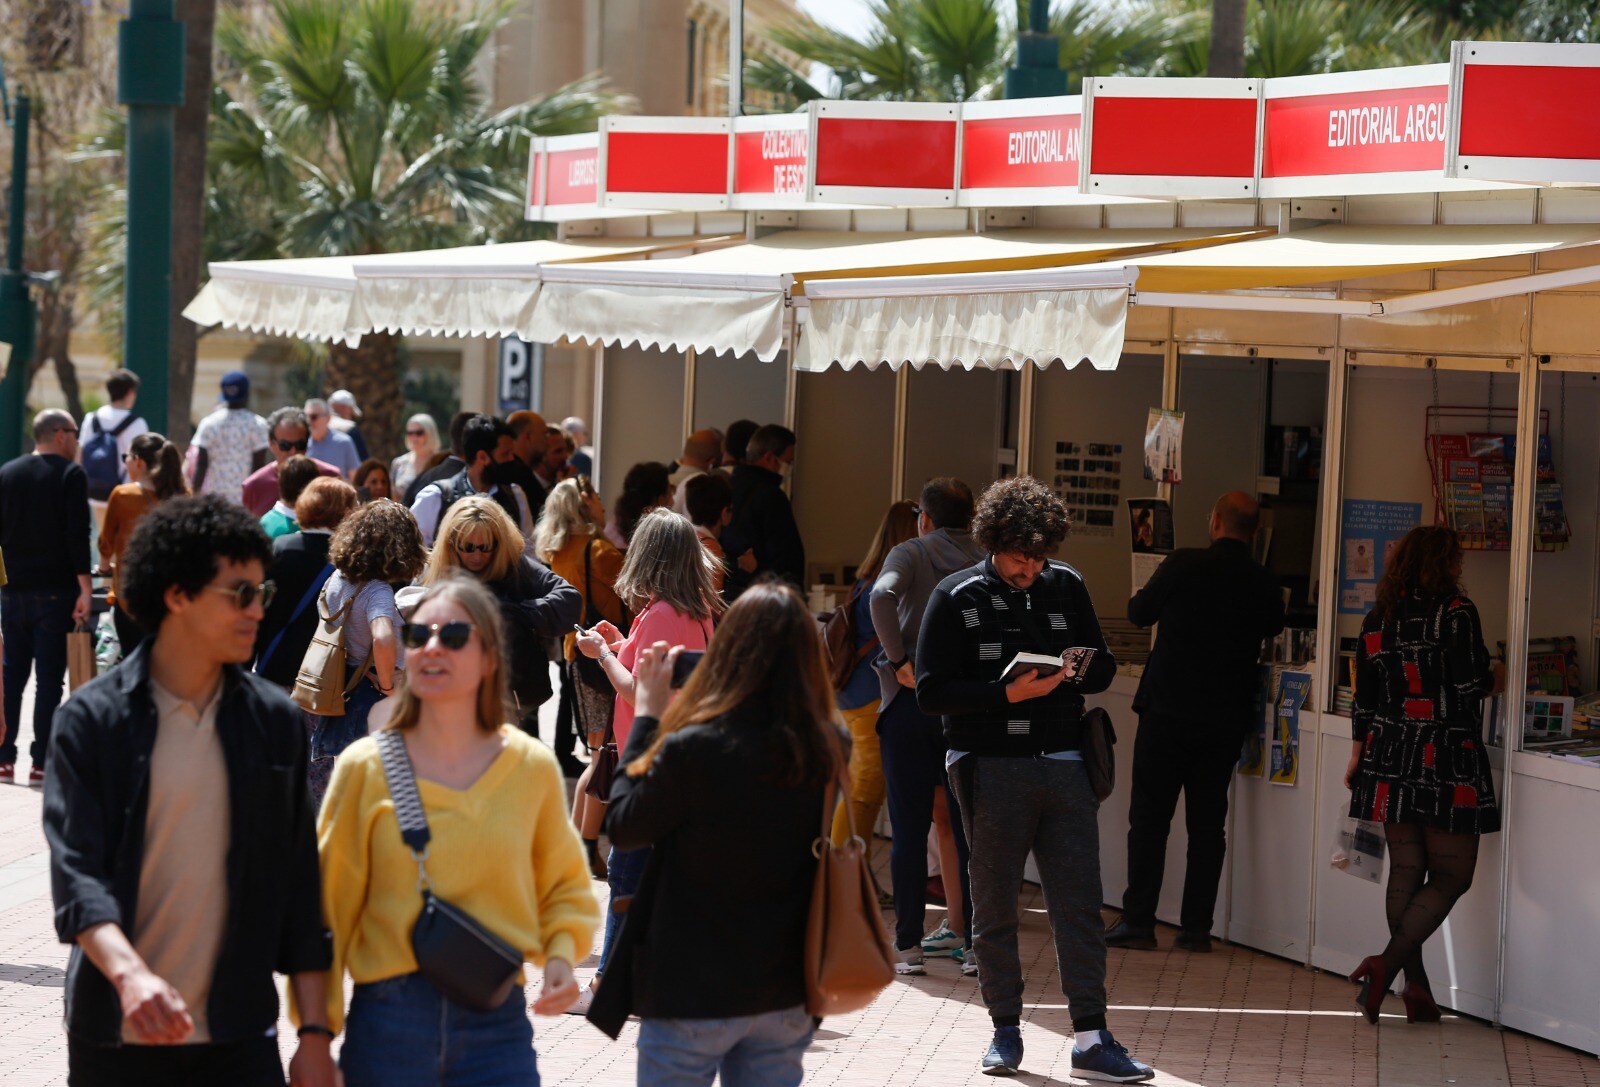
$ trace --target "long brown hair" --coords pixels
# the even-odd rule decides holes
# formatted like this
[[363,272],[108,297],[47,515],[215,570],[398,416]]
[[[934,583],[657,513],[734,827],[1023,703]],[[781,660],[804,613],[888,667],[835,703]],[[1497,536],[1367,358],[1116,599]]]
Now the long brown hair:
[[[502,653],[504,634],[498,601],[483,584],[463,571],[451,571],[428,587],[417,601],[417,609],[434,598],[445,597],[460,605],[468,614],[482,649],[485,670],[480,683],[476,706],[478,727],[485,732],[493,732],[507,721],[508,681]],[[420,701],[410,690],[402,669],[395,697],[395,707],[386,728],[405,731],[415,726],[420,718]]]
[[767,730],[784,751],[776,784],[786,787],[818,786],[835,776],[843,762],[839,717],[818,625],[796,590],[778,581],[762,581],[747,589],[727,611],[702,660],[661,720],[658,735],[649,749],[626,767],[634,777],[645,775],[668,736],[687,726],[731,718],[739,710],[754,710],[723,726]]
[[1415,528],[1402,539],[1388,558],[1385,573],[1377,588],[1375,611],[1381,616],[1396,615],[1402,610],[1407,599],[1448,597],[1462,591],[1453,570],[1463,555],[1458,533],[1446,526],[1434,525]]
[[149,487],[158,502],[189,493],[182,472],[182,457],[176,446],[159,433],[147,432],[133,439],[129,448],[129,454],[138,457],[148,469]]
[[877,577],[888,554],[896,545],[918,536],[918,507],[910,501],[899,501],[892,504],[881,521],[871,544],[856,573],[857,579],[872,579]]

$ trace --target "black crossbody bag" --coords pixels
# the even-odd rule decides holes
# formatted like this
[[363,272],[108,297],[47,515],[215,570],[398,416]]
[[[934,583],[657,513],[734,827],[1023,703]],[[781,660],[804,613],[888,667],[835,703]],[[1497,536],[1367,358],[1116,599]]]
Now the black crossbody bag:
[[375,736],[402,837],[417,864],[423,907],[412,931],[412,945],[419,972],[451,1001],[469,1009],[487,1012],[501,1007],[522,980],[523,955],[460,908],[433,894],[425,869],[430,833],[402,734],[386,729]]

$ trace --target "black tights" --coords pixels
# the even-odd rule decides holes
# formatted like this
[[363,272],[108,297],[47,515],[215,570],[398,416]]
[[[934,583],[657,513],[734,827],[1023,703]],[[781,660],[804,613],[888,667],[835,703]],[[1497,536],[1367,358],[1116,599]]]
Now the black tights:
[[1468,833],[1453,833],[1437,829],[1407,824],[1385,824],[1390,861],[1386,898],[1386,914],[1391,938],[1382,955],[1390,978],[1403,969],[1408,983],[1429,987],[1422,959],[1422,944],[1443,924],[1453,906],[1471,885],[1478,856],[1479,836]]

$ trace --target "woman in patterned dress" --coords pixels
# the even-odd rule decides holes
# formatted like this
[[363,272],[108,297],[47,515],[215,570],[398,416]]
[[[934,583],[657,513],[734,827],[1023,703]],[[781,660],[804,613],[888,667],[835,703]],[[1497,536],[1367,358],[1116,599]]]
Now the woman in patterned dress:
[[1423,966],[1421,948],[1472,883],[1480,835],[1499,830],[1500,820],[1481,731],[1483,698],[1504,689],[1504,665],[1488,657],[1476,608],[1460,589],[1463,555],[1457,533],[1445,526],[1415,528],[1396,547],[1378,589],[1376,605],[1364,620],[1358,648],[1352,753],[1345,780],[1352,793],[1350,817],[1383,823],[1391,857],[1385,909],[1391,938],[1381,954],[1365,958],[1351,978],[1363,984],[1358,1003],[1375,1024],[1387,987],[1403,969],[1407,981],[1402,993],[1409,1021],[1435,1022],[1440,1017]]

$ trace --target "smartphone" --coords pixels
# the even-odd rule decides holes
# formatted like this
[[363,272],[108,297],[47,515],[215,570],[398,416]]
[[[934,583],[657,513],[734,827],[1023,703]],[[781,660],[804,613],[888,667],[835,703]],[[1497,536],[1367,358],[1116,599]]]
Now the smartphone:
[[675,659],[671,684],[674,689],[683,687],[691,674],[705,656],[705,651],[681,650]]

